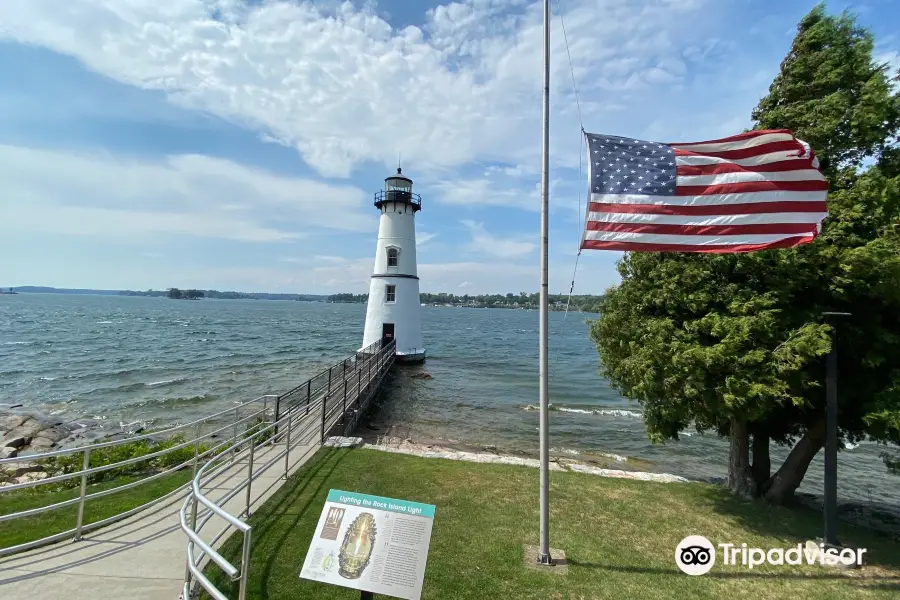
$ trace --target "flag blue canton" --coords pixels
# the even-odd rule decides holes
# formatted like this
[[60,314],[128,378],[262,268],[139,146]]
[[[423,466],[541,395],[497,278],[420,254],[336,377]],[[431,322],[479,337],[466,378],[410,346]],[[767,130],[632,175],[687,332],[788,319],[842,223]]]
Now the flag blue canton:
[[606,135],[588,135],[589,153],[592,163],[592,174],[591,189],[594,194],[629,194],[671,196],[675,195],[676,187],[676,161],[673,149],[664,144]]

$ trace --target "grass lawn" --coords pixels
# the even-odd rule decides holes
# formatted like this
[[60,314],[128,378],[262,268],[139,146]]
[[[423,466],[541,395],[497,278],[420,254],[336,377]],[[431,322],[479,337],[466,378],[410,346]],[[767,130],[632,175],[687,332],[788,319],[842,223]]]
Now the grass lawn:
[[[123,512],[162,496],[188,481],[191,476],[191,469],[176,472],[135,488],[85,502],[84,523],[89,524]],[[35,515],[0,523],[0,549],[49,536],[75,527],[77,512],[77,504]],[[0,515],[8,514],[51,504],[78,497],[80,493],[80,488],[65,489],[56,491],[44,491],[39,487],[0,494]],[[120,486],[139,479],[135,476],[123,476],[109,481],[87,486],[87,494]]]
[[[327,599],[357,599],[360,592],[300,579],[298,575],[329,489],[341,489],[437,505],[422,599],[644,599],[749,598],[756,599],[900,598],[900,542],[841,523],[841,540],[867,548],[870,565],[849,573],[822,566],[746,567],[721,567],[721,555],[712,573],[695,578],[681,573],[674,563],[675,546],[688,534],[704,535],[714,543],[727,542],[764,548],[789,546],[821,535],[822,517],[811,511],[768,507],[763,504],[736,500],[721,488],[703,484],[662,484],[600,477],[575,473],[551,473],[551,546],[564,549],[569,560],[568,575],[556,575],[523,568],[523,545],[538,542],[538,469],[421,458],[369,450],[323,449],[251,517],[253,544],[248,598],[272,600]],[[218,588],[235,599],[238,589],[214,565],[207,570]],[[226,541],[222,552],[236,566],[240,560],[239,536]]]

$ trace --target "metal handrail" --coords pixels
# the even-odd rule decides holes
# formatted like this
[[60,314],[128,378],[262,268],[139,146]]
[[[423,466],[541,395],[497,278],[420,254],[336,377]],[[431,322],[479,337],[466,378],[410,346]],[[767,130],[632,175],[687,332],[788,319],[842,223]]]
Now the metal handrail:
[[[376,343],[356,353],[355,357],[337,362],[289,391],[279,395],[267,394],[186,423],[149,433],[112,441],[100,442],[73,448],[68,448],[0,460],[0,465],[21,462],[34,462],[66,455],[83,454],[82,469],[73,472],[1,487],[0,494],[13,492],[23,489],[54,484],[76,478],[81,478],[79,497],[73,499],[11,513],[0,515],[0,522],[28,517],[74,505],[78,506],[74,528],[28,542],[0,549],[0,556],[12,554],[69,538],[77,540],[86,532],[128,517],[163,501],[188,488],[191,482],[186,482],[162,496],[142,505],[93,523],[84,524],[84,509],[86,502],[143,485],[175,471],[191,467],[195,474],[231,451],[231,462],[250,437],[238,426],[261,419],[268,423],[268,417],[274,410],[273,421],[281,424],[280,414],[284,404],[286,413],[301,406],[299,401],[291,405],[290,396],[300,389],[310,392],[305,398],[310,404],[319,402],[328,395],[332,373],[339,367],[343,375],[359,356],[371,352]],[[167,467],[162,471],[111,489],[88,493],[87,486],[91,475],[112,469],[158,458],[194,445],[194,456],[175,466]],[[190,438],[169,448],[109,464],[90,467],[90,454],[97,450],[145,440],[160,440],[182,432],[190,432]],[[201,443],[217,436],[227,430],[231,430],[231,436],[213,447],[201,450]],[[204,426],[210,426],[211,430],[203,431]]]
[[[252,483],[283,460],[283,479],[287,480],[291,467],[305,460],[309,450],[291,463],[291,451],[298,446],[307,445],[307,436],[321,426],[320,438],[313,449],[325,441],[326,435],[340,426],[347,432],[349,425],[345,416],[352,411],[354,424],[379,389],[381,383],[395,360],[395,341],[382,347],[380,341],[357,352],[350,373],[344,368],[339,385],[327,385],[328,389],[311,408],[299,401],[288,405],[283,413],[274,415],[272,422],[263,423],[256,431],[234,444],[249,445],[239,456],[247,461],[246,476],[219,500],[211,500],[203,491],[204,487],[237,465],[242,466],[240,461],[214,465],[232,449],[227,449],[198,469],[189,487],[189,493],[178,514],[181,526],[187,537],[187,561],[182,598],[188,600],[199,587],[218,600],[230,600],[203,573],[209,561],[216,565],[233,581],[239,581],[238,600],[245,600],[246,596],[252,541],[252,526],[247,522],[254,499],[252,492]],[[243,537],[240,565],[234,565],[214,548],[228,532],[239,532]],[[208,543],[201,535],[202,529],[215,516],[225,521],[225,526]],[[246,495],[243,512],[233,516],[223,506],[245,489]],[[268,446],[270,450],[281,444],[285,445],[282,450],[267,458],[265,465],[253,467],[260,449]],[[350,406],[347,411],[343,402],[351,383],[356,386],[356,407]],[[255,497],[257,501],[277,484],[277,480]],[[258,443],[258,439],[267,433],[272,435]],[[197,514],[202,504],[206,514]],[[298,430],[303,433],[292,438]],[[301,386],[288,393],[299,390]]]

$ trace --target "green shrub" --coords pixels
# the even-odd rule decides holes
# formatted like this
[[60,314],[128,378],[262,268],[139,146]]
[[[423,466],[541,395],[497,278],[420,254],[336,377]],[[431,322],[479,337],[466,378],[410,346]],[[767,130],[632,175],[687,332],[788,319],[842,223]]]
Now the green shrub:
[[[170,453],[88,475],[88,483],[92,484],[110,480],[125,476],[153,474],[186,462],[186,469],[195,455],[195,446],[191,444]],[[90,468],[112,464],[147,455],[177,446],[185,442],[186,438],[181,434],[162,440],[144,439],[92,450],[89,459]],[[79,472],[83,465],[83,453],[76,452],[71,454],[42,460],[40,463],[51,476]],[[59,483],[57,488],[71,488],[80,486],[80,478],[75,477]],[[199,454],[207,451],[211,446],[201,443],[199,449]]]

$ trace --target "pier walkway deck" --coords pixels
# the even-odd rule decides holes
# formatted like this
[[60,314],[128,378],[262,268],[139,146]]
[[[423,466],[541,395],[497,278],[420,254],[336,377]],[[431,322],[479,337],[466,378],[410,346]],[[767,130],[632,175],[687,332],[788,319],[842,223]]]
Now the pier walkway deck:
[[[132,515],[125,514],[93,524],[77,524],[75,529],[26,545],[0,550],[0,597],[36,600],[101,600],[126,598],[130,600],[174,600],[184,595],[188,555],[196,573],[201,573],[214,550],[232,533],[249,537],[249,527],[242,519],[278,490],[287,477],[301,467],[330,434],[344,434],[353,430],[373,398],[378,394],[394,360],[393,343],[382,348],[369,347],[283,395],[259,398],[224,412],[234,416],[225,423],[220,414],[176,428],[198,432],[187,444],[194,444],[195,459],[176,468],[193,468],[194,480]],[[224,430],[232,435],[206,452],[199,452],[201,440],[215,439]],[[45,454],[84,453],[86,466],[91,449],[97,445]],[[71,474],[85,480],[96,468]],[[213,535],[208,532],[213,523],[226,526]],[[82,489],[80,503],[94,499]],[[0,514],[0,525],[16,516]],[[195,593],[199,575],[191,574]],[[42,481],[12,487],[34,487]],[[140,437],[108,444],[126,443]]]

